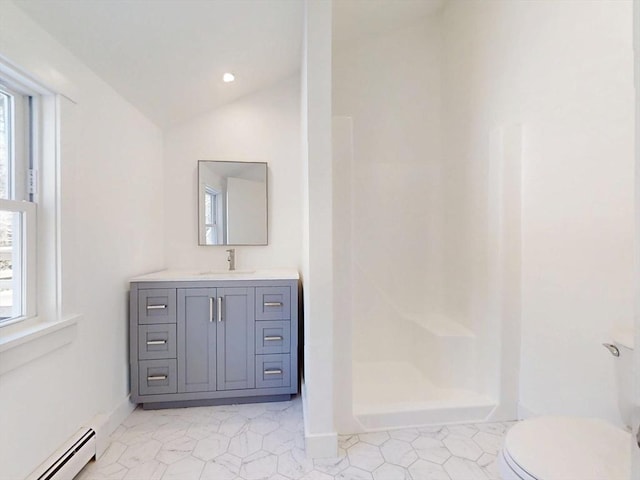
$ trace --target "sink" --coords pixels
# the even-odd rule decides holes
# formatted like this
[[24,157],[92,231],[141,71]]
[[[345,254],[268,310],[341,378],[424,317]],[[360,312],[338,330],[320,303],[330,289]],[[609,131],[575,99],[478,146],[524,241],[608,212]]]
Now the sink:
[[231,271],[227,270],[214,270],[210,271],[207,271],[199,272],[198,275],[206,276],[213,275],[232,275],[247,274],[251,274],[255,273],[255,270],[235,270]]
[[240,269],[231,271],[220,268],[212,268],[208,270],[189,269],[179,270],[165,270],[144,275],[132,279],[133,282],[152,282],[183,281],[193,282],[194,281],[238,280],[242,281],[249,280],[287,280],[298,279],[299,275],[297,271],[289,269]]

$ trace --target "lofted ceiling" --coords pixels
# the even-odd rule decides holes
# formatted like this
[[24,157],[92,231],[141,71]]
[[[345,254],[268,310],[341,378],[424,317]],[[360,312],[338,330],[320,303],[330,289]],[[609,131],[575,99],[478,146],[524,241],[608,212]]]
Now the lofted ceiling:
[[[14,0],[14,3],[151,120],[162,128],[177,124],[290,76],[300,69],[303,19],[303,1],[297,0]],[[224,72],[234,73],[236,82],[222,83]]]
[[[228,102],[266,87],[294,74],[300,69],[304,0],[13,0],[15,4],[158,126],[164,128],[183,122]],[[439,12],[445,0],[333,0],[333,47],[342,48],[362,37],[379,34],[414,22],[418,19]],[[232,83],[222,83],[222,74],[232,72],[237,80]]]

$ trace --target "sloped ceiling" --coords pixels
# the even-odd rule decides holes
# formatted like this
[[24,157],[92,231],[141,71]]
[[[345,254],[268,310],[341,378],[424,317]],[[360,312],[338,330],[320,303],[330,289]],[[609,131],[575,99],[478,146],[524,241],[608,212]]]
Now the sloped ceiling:
[[[304,0],[13,0],[19,7],[158,126],[165,128],[183,122],[228,102],[266,87],[294,74],[300,70]],[[335,48],[342,48],[365,36],[374,35],[403,26],[440,10],[445,0],[333,0],[333,40]],[[231,71],[236,77],[236,81],[228,84],[222,83],[222,74]]]
[[[297,0],[13,0],[18,6],[151,120],[162,128],[182,122],[242,96],[258,90],[296,73],[300,69],[301,54],[303,2]],[[237,81],[227,84],[222,82],[223,72],[233,72]]]

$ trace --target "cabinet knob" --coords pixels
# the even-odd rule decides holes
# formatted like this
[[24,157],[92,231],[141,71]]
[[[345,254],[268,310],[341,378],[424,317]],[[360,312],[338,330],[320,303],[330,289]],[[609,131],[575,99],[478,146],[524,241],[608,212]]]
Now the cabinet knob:
[[167,344],[167,340],[150,340],[145,343],[148,345],[163,345]]
[[166,375],[155,375],[151,376],[147,376],[147,380],[150,381],[154,381],[165,380],[169,377]]
[[266,369],[268,370],[264,370],[264,374],[267,375],[279,375],[283,373],[284,372],[280,369]]
[[282,341],[283,339],[283,337],[281,336],[265,336],[264,339],[266,341]]

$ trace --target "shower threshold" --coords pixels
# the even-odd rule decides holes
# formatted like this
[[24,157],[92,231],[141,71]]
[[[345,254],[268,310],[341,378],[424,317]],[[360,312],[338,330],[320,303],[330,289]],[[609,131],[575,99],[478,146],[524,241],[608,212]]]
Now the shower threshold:
[[354,415],[365,431],[405,427],[421,425],[481,422],[487,419],[496,406],[495,402],[487,396],[474,391],[458,388],[444,388],[433,384],[410,362],[354,362],[353,376]]

